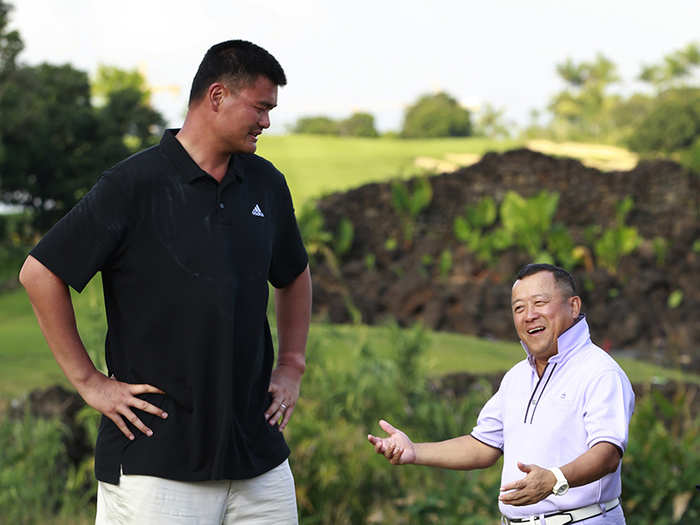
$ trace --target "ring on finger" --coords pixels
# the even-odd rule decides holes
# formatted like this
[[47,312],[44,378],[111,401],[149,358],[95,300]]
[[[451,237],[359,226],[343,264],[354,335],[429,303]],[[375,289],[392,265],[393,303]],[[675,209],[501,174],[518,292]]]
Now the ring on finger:
[[289,407],[283,402],[281,402],[280,405],[283,410],[285,410]]

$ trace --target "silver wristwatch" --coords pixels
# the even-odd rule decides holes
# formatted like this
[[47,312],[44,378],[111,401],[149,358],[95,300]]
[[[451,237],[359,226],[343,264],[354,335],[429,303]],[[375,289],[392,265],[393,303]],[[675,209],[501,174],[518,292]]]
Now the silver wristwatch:
[[548,468],[555,476],[556,480],[552,490],[553,495],[558,496],[562,496],[567,493],[569,488],[569,484],[560,469],[556,467]]

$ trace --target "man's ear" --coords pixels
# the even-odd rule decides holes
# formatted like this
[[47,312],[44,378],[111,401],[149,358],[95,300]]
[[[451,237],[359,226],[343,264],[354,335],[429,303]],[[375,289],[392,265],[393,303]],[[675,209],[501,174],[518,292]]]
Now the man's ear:
[[580,314],[581,308],[581,300],[579,296],[572,296],[569,300],[572,316],[574,320],[578,318]]
[[223,83],[217,82],[213,82],[209,87],[207,94],[207,101],[210,108],[214,111],[218,111],[223,102],[227,92],[227,90]]

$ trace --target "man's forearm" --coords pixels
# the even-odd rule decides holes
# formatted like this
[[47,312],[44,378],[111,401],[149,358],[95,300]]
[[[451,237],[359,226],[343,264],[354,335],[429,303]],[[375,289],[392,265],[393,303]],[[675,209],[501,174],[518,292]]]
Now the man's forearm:
[[414,464],[458,470],[469,470],[485,468],[491,466],[497,461],[501,454],[501,450],[488,446],[469,435],[465,435],[441,442],[415,443],[416,459]]
[[279,348],[278,365],[293,367],[303,374],[305,367],[305,352],[311,313],[312,288],[309,267],[307,266],[303,272],[290,284],[284,288],[275,290],[275,304],[276,308]]
[[615,472],[620,460],[620,454],[616,446],[607,442],[599,442],[573,461],[561,467],[560,468],[570,487],[582,486],[600,479],[604,476],[610,473]]
[[97,371],[87,353],[78,333],[70,293],[66,285],[35,258],[29,256],[20,273],[20,281],[27,291],[41,330],[57,362],[66,376],[79,392]]

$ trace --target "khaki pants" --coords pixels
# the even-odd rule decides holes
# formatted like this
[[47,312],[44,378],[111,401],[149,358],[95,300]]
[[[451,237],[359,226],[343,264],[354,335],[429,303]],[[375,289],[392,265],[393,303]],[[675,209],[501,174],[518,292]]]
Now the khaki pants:
[[245,480],[189,482],[174,481],[150,476],[130,475],[121,475],[119,485],[98,482],[96,525],[242,525],[285,524],[294,525],[298,524],[294,482],[287,459],[282,464],[268,472],[257,477]]

